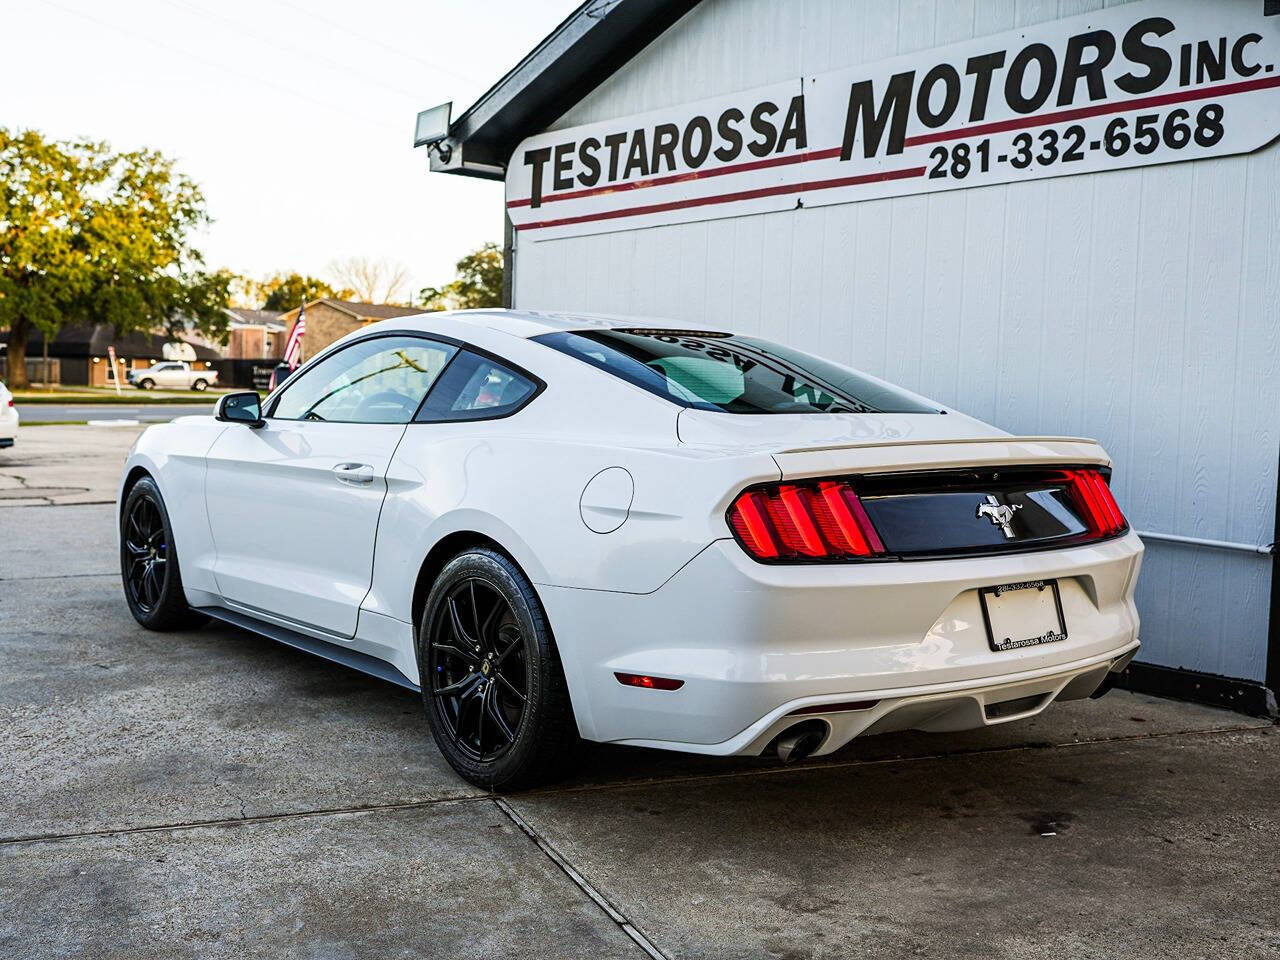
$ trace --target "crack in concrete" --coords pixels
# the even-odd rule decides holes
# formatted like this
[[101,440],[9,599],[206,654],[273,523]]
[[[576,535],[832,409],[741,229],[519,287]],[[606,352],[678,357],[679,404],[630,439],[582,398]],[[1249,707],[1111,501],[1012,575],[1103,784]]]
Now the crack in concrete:
[[175,831],[323,818],[323,817],[430,808],[437,805],[478,802],[488,800],[489,794],[463,797],[439,798],[431,800],[359,805],[237,817],[230,817],[119,828],[113,828],[57,834],[53,833],[22,836],[0,837],[0,846],[16,846]]
[[71,579],[80,578],[92,578],[115,577],[119,576],[118,570],[109,572],[49,575],[42,575],[11,577],[0,576],[0,582],[16,582]]
[[528,836],[541,851],[629,937],[641,947],[652,960],[668,960],[667,956],[588,880],[543,836],[514,811],[507,801],[499,797],[493,797],[494,804],[524,833]]
[[[19,474],[6,471],[0,471],[0,475],[17,481],[19,490],[32,490],[26,478]],[[10,498],[16,500],[29,500],[34,502],[19,504],[24,506],[33,505],[53,505],[53,501],[47,497],[32,495],[31,496]]]
[[54,486],[32,487],[28,485],[15,488],[6,488],[0,489],[0,500],[23,501],[27,500],[42,499],[52,502],[51,497],[56,496],[71,495],[89,492],[89,488],[73,486]]
[[115,499],[103,500],[78,500],[67,502],[55,502],[46,498],[42,499],[30,498],[30,500],[24,499],[15,499],[4,506],[16,508],[21,507],[71,507],[93,505],[115,505]]
[[0,477],[16,481],[18,485],[16,488],[0,488],[0,505],[8,507],[49,506],[65,506],[107,503],[114,503],[114,501],[78,501],[71,503],[53,499],[57,496],[62,497],[89,493],[91,488],[76,486],[47,486],[33,487],[26,476],[8,470],[0,470]]

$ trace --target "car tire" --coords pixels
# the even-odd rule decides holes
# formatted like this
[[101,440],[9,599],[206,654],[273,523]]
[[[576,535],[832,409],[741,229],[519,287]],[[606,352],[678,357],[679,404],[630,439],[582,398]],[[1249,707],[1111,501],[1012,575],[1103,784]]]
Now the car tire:
[[160,491],[151,477],[143,477],[130,488],[120,515],[120,550],[122,585],[130,611],[137,622],[148,630],[165,631],[200,625],[209,619],[190,608],[185,599],[171,524]]
[[207,381],[200,379],[196,379],[192,385],[192,390],[199,392],[206,390],[208,385]]
[[581,745],[560,660],[546,616],[530,581],[512,560],[490,548],[473,548],[450,559],[435,581],[426,602],[416,638],[422,697],[431,733],[444,757],[461,777],[480,787],[493,790],[518,790],[561,779],[578,763]]
[[141,380],[138,385],[140,389],[149,390],[153,389],[155,386],[154,380],[147,378]]

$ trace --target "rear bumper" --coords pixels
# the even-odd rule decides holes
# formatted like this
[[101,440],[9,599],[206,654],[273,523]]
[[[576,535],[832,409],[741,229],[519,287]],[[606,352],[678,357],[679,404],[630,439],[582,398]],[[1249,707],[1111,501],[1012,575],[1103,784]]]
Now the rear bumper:
[[783,704],[725,742],[706,744],[634,739],[621,741],[629,745],[655,747],[712,755],[760,755],[776,737],[798,723],[815,719],[827,724],[827,735],[813,755],[831,754],[859,735],[911,730],[946,732],[991,726],[1035,716],[1057,700],[1084,699],[1097,689],[1110,671],[1123,669],[1140,647],[1135,639],[1117,654],[1107,654],[1046,671],[1035,671],[994,682],[961,682],[913,688],[858,692],[859,700],[873,704],[864,709],[821,712],[823,704],[839,705],[850,697],[807,697]]
[[[960,729],[1032,715],[1056,698],[1084,696],[1137,648],[1138,618],[1132,597],[1143,546],[1133,533],[1119,539],[1060,551],[953,560],[813,566],[767,566],[755,563],[732,541],[716,541],[655,592],[642,595],[548,587],[540,588],[562,655],[582,734],[590,739],[715,754],[756,753],[791,722],[792,710],[824,703],[876,700],[875,708],[822,717],[832,729],[818,752],[830,752],[860,733],[903,728]],[[1051,577],[1059,582],[1068,636],[1063,641],[999,652],[991,650],[978,601],[978,587]],[[613,672],[648,674],[685,680],[679,691],[662,691],[620,686]],[[989,704],[1038,696],[1040,701],[1021,712],[988,711]]]

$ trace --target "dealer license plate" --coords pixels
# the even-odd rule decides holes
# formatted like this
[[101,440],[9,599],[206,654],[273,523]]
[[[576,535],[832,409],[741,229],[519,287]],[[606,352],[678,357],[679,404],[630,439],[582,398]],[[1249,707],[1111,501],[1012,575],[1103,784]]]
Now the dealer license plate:
[[1057,580],[1035,580],[982,588],[978,593],[991,648],[996,651],[1004,651],[1064,640],[1067,634]]

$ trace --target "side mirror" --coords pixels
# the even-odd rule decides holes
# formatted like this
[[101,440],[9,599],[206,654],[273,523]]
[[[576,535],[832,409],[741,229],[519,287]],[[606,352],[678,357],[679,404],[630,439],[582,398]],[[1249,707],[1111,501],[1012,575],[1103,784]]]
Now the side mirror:
[[257,392],[239,392],[222,395],[216,403],[214,414],[216,420],[226,422],[242,423],[254,428],[263,427],[265,423],[261,416],[261,400]]

